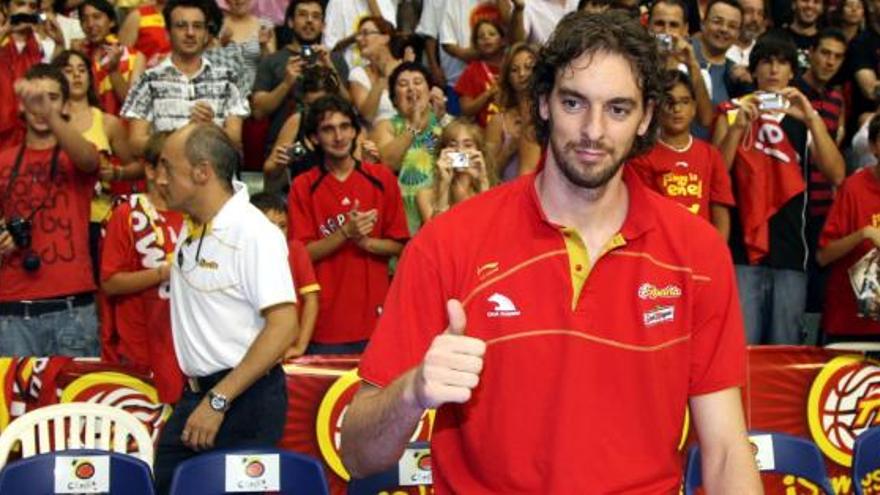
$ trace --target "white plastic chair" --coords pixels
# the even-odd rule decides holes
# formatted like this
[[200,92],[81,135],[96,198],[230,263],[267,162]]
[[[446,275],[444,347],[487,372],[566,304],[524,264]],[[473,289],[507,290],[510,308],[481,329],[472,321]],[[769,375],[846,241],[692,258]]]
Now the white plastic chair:
[[[133,415],[124,410],[105,405],[81,402],[73,402],[51,405],[33,410],[18,418],[8,425],[0,435],[0,469],[5,465],[14,446],[20,443],[23,458],[39,454],[75,449],[93,449],[117,452],[134,456],[148,464],[152,470],[154,449],[153,443],[146,426]],[[136,446],[135,452],[128,449],[132,445],[131,438]]]

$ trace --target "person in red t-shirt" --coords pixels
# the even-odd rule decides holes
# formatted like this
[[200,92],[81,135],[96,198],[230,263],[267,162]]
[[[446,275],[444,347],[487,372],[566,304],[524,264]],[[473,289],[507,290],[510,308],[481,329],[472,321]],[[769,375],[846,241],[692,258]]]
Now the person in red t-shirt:
[[67,80],[58,68],[38,63],[30,68],[23,79],[15,84],[27,130],[24,143],[0,151],[0,225],[13,238],[15,246],[0,253],[0,329],[0,355],[38,356],[55,355],[94,356],[98,354],[97,327],[93,293],[95,288],[88,242],[89,209],[99,162],[98,152],[61,114],[69,93]]
[[[817,260],[821,267],[830,265],[830,272],[825,291],[825,303],[821,326],[828,341],[853,339],[864,340],[880,340],[880,322],[860,316],[848,271],[852,266],[870,250],[880,247],[880,164],[861,169],[845,180],[837,192],[820,237]],[[880,118],[874,116],[869,125],[869,143],[874,155],[880,157]]]
[[680,489],[682,464],[678,448],[688,407],[702,447],[702,481],[708,493],[760,494],[761,484],[747,437],[740,395],[746,376],[746,350],[730,254],[712,226],[646,188],[624,160],[647,150],[654,139],[653,111],[663,92],[655,40],[627,14],[616,10],[601,14],[574,13],[565,16],[538,56],[532,79],[537,137],[547,150],[544,168],[477,196],[429,222],[407,246],[386,302],[386,309],[359,365],[360,386],[341,425],[341,457],[352,477],[362,477],[395,465],[426,410],[436,408],[431,445],[435,493],[676,493]]
[[711,222],[726,240],[729,234],[730,218],[728,207],[734,205],[730,179],[720,152],[709,143],[694,137],[690,132],[690,125],[696,114],[695,96],[690,78],[679,70],[670,70],[665,73],[668,79],[666,90],[667,98],[663,107],[659,109],[660,136],[656,145],[646,154],[632,159],[629,163],[651,188],[682,205],[690,211]]
[[[286,360],[302,356],[305,352],[313,334],[319,310],[319,300],[318,295],[320,288],[308,251],[302,242],[294,239],[288,241],[289,254],[288,259],[296,291],[300,298],[297,303],[299,314],[299,333],[294,343],[285,354]],[[271,193],[262,192],[251,197],[251,203],[263,212],[269,220],[280,228],[286,237],[289,237],[288,221],[285,203],[281,197]]]
[[305,132],[324,156],[322,163],[296,178],[292,185],[288,200],[288,213],[292,229],[288,237],[304,242],[314,265],[321,286],[320,303],[321,310],[306,354],[333,353],[358,353],[364,348],[382,312],[382,306],[389,284],[388,262],[391,257],[399,255],[409,235],[400,190],[395,177],[385,165],[357,161],[352,155],[359,129],[356,113],[351,104],[339,96],[331,95],[317,100],[312,106],[305,122]]
[[155,188],[156,166],[166,135],[158,133],[152,136],[147,147],[145,172],[147,179],[147,193],[133,195],[114,209],[106,228],[101,260],[101,287],[108,297],[109,315],[102,320],[102,345],[104,357],[148,368],[153,374],[161,402],[172,403],[177,401],[183,388],[183,376],[175,356],[170,325],[169,282],[172,254],[185,219],[181,213],[168,210],[165,201]]
[[481,127],[485,127],[492,116],[500,112],[497,98],[499,86],[497,81],[505,55],[505,30],[497,21],[489,19],[482,19],[474,25],[471,36],[471,43],[479,57],[468,64],[457,83],[454,89],[459,94],[461,110],[463,115],[476,118]]

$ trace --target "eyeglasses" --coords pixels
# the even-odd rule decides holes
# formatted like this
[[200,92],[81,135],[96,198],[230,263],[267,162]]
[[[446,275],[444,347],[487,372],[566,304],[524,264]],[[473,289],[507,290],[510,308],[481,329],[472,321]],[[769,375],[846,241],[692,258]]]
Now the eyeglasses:
[[192,28],[195,31],[203,31],[207,29],[206,23],[202,22],[197,22],[189,23],[185,21],[177,21],[171,24],[173,28],[179,30],[188,30],[188,28]]
[[364,31],[360,31],[355,34],[355,38],[363,38],[372,35],[378,35],[382,34],[380,31],[376,30],[362,30]]

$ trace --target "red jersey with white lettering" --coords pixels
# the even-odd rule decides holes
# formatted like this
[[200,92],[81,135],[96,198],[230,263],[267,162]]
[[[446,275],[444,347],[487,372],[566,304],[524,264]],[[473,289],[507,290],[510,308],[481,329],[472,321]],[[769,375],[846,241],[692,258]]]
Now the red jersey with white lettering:
[[467,316],[466,334],[487,342],[480,382],[467,403],[442,405],[437,411],[432,439],[432,466],[436,493],[677,493],[683,473],[679,449],[688,398],[741,385],[746,375],[744,334],[729,250],[712,226],[645,187],[630,168],[624,168],[630,206],[623,225],[595,261],[591,261],[576,230],[552,223],[544,214],[535,187],[535,175],[526,176],[474,197],[428,223],[406,248],[389,293],[384,314],[360,363],[359,375],[368,382],[383,388],[421,362],[434,337],[447,328],[446,300],[459,299]]
[[12,146],[0,152],[0,216],[8,221],[13,218],[32,219],[32,252],[39,256],[41,261],[39,270],[27,272],[23,267],[23,260],[28,251],[19,248],[0,260],[0,302],[53,298],[95,291],[88,240],[88,226],[91,200],[97,176],[83,172],[74,166],[65,152],[59,150],[56,169],[53,176],[52,169],[53,148],[41,150],[25,149],[17,175],[9,186],[21,146]]
[[[356,201],[361,212],[377,209],[378,220],[370,237],[405,241],[409,235],[400,191],[396,178],[385,165],[364,163],[355,168],[345,180],[339,180],[331,173],[324,172],[321,167],[315,167],[295,179],[291,187],[288,200],[290,235],[307,245],[331,235],[343,225]],[[378,320],[389,284],[388,257],[371,254],[359,247],[352,241],[346,241],[345,246],[313,264],[321,287],[319,302],[321,310],[317,320],[312,341],[326,344],[353,342],[369,339]]]
[[[107,332],[102,331],[102,335],[116,336],[116,353],[134,364],[148,367],[154,374],[157,389],[163,402],[175,402],[183,386],[182,377],[173,346],[170,319],[170,291],[168,281],[135,293],[107,297],[112,321],[102,321],[102,326],[107,325],[113,327]],[[177,212],[156,210],[145,195],[133,195],[124,203],[115,208],[106,228],[106,236],[103,242],[101,265],[101,280],[105,281],[117,274],[158,268],[160,264],[170,261],[170,257],[183,226],[183,216]]]
[[320,286],[315,273],[314,268],[305,245],[300,240],[288,240],[289,263],[292,274],[293,282],[298,294],[302,295],[320,290]]
[[711,221],[711,203],[730,207],[735,204],[729,175],[720,152],[709,143],[693,137],[691,142],[684,150],[677,150],[659,140],[649,152],[632,159],[629,163],[649,187],[680,204],[693,213]]
[[[880,227],[880,179],[876,176],[877,168],[872,166],[858,171],[844,181],[838,190],[819,240],[819,247],[824,248],[829,242],[842,238],[867,226]],[[870,240],[863,240],[845,256],[832,263],[825,292],[826,301],[822,319],[822,328],[828,333],[834,335],[880,335],[880,323],[871,319],[859,317],[855,296],[847,270],[875,246]]]

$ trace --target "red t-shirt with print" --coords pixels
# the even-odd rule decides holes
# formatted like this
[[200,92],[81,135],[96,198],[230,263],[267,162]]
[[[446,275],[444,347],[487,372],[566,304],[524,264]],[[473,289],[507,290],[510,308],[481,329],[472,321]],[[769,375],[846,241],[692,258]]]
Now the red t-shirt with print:
[[[164,402],[174,402],[182,389],[182,377],[173,346],[170,321],[169,283],[163,283],[136,293],[108,297],[112,319],[101,324],[113,325],[110,334],[119,336],[116,348],[119,355],[137,365],[147,366],[154,374],[159,397]],[[183,217],[180,213],[169,211],[155,211],[143,195],[134,195],[115,209],[108,223],[101,257],[101,278],[104,282],[116,274],[156,268],[168,259],[173,250],[183,225]]]
[[720,152],[708,142],[693,137],[691,144],[683,150],[677,150],[660,141],[646,154],[634,158],[628,162],[649,187],[680,204],[693,213],[711,221],[711,204],[730,206],[735,204],[732,192],[731,181]]
[[40,269],[28,272],[22,266],[27,250],[17,249],[0,261],[0,302],[53,298],[95,291],[95,286],[89,249],[89,235],[88,228],[90,207],[96,176],[81,171],[75,167],[65,152],[59,150],[54,174],[52,168],[53,147],[41,150],[25,148],[16,175],[14,168],[22,146],[13,146],[0,151],[0,206],[3,218],[8,221],[13,218],[32,219],[32,252],[41,257]]

